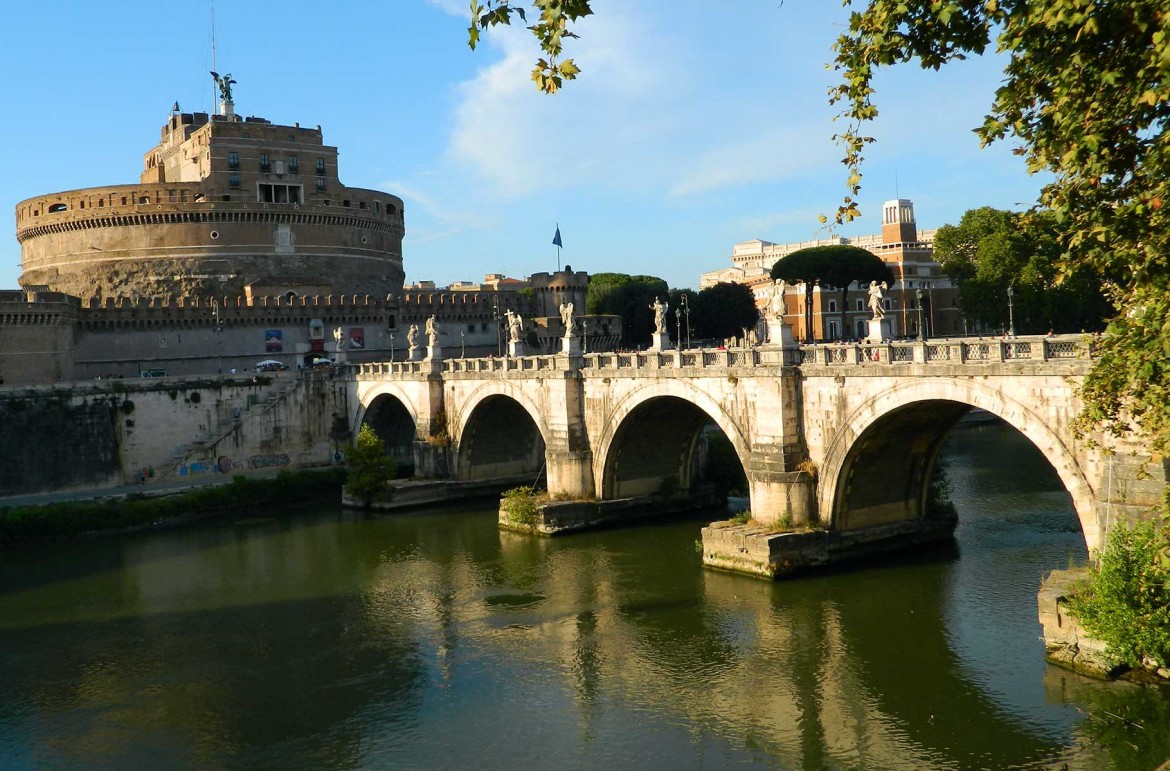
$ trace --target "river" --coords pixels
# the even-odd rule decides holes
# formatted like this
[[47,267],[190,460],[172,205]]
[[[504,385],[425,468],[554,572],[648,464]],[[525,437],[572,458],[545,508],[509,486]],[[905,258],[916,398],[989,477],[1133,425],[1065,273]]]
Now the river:
[[0,769],[31,768],[466,768],[1151,769],[1170,755],[1170,689],[1100,683],[1045,665],[1034,597],[1044,572],[1086,561],[1077,519],[1055,475],[1027,442],[1000,423],[956,429],[944,449],[960,519],[954,548],[776,584],[701,569],[695,544],[704,519],[661,522],[549,540],[499,532],[491,503],[374,518],[339,510],[254,513],[245,519],[0,553]]

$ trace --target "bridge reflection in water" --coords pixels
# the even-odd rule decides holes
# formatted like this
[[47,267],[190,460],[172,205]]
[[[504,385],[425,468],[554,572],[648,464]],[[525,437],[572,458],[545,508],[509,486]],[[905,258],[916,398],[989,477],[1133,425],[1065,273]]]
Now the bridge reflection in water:
[[[957,549],[895,564],[775,584],[700,570],[693,545],[701,522],[683,521],[548,540],[497,532],[493,511],[447,511],[371,518],[334,512],[186,529],[7,554],[0,567],[0,762],[2,767],[455,767],[576,767],[987,768],[1151,768],[1169,752],[1170,693],[1089,683],[1045,668],[1035,620],[1035,590],[1042,571],[1085,556],[1076,516],[1057,480],[1015,432],[998,425],[957,431],[947,457],[961,518]],[[1127,715],[1148,727],[1102,749],[1078,709]]]

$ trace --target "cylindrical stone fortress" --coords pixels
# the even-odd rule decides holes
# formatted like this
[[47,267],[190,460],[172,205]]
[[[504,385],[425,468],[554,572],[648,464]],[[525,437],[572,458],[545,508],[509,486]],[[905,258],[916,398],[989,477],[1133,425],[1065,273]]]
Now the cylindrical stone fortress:
[[402,199],[381,191],[344,187],[338,179],[337,148],[323,145],[321,130],[276,125],[259,118],[238,119],[229,107],[224,115],[173,113],[162,131],[161,143],[146,154],[140,184],[91,188],[38,196],[17,204],[17,236],[22,248],[22,287],[44,287],[82,297],[126,296],[143,297],[214,295],[399,294],[404,278],[401,247],[404,230]]

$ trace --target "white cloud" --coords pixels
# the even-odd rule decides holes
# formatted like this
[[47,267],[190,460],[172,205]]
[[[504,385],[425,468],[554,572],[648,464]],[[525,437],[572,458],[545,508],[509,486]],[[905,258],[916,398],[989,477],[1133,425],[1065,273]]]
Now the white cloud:
[[681,174],[670,190],[670,195],[680,197],[730,187],[741,187],[748,184],[796,177],[827,166],[833,161],[834,146],[826,139],[823,127],[817,125],[802,129],[782,129],[730,142],[716,147],[706,152]]
[[671,64],[670,47],[661,43],[628,6],[599,7],[597,15],[584,20],[576,27],[581,37],[566,44],[566,56],[579,61],[584,73],[556,96],[539,94],[529,76],[540,51],[534,37],[523,27],[494,28],[484,37],[491,48],[501,51],[504,57],[481,70],[473,80],[459,84],[448,158],[454,166],[470,168],[491,195],[512,199],[549,189],[597,183],[608,187],[647,188],[647,178],[669,163],[664,154],[647,153],[646,143],[669,130],[670,118],[666,103],[685,75],[686,67]]

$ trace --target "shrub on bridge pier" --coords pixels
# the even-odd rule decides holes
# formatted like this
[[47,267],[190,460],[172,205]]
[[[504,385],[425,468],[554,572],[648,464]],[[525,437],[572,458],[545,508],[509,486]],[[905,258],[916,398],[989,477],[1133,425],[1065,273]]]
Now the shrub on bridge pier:
[[1137,668],[1151,664],[1164,668],[1170,666],[1170,527],[1164,519],[1130,526],[1120,523],[1113,526],[1109,531],[1099,565],[1092,570],[1090,582],[1086,589],[1072,598],[1070,608],[1080,622],[1092,635],[1106,644],[1107,653],[1119,663]]

